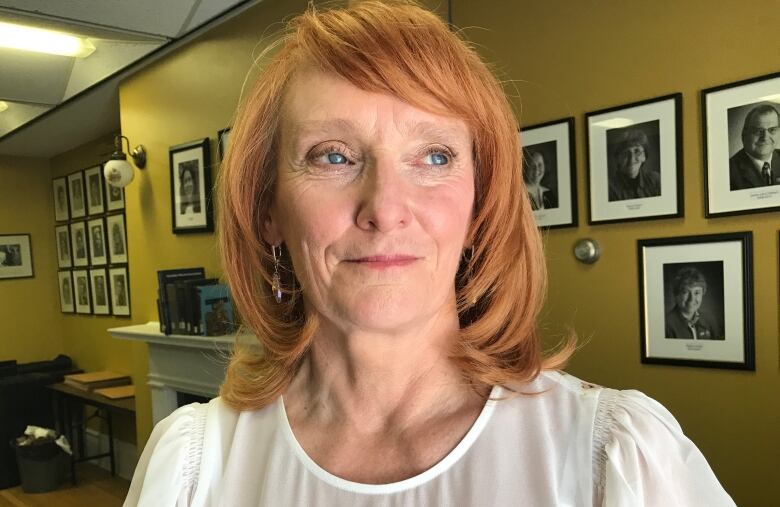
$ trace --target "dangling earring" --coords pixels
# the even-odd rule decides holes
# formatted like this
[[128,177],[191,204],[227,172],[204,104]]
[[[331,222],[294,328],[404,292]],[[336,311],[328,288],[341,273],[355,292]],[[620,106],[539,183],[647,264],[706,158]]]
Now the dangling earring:
[[280,278],[278,270],[279,266],[279,257],[281,257],[281,244],[279,247],[279,252],[278,257],[276,251],[277,246],[271,244],[274,263],[274,271],[271,288],[274,296],[277,303],[282,303],[282,294]]

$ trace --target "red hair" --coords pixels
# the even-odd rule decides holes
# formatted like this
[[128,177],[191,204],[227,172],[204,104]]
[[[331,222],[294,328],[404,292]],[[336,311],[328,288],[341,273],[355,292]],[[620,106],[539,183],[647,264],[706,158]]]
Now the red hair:
[[[546,270],[541,238],[524,188],[519,138],[513,111],[498,82],[474,50],[434,14],[412,3],[365,1],[349,7],[320,11],[312,7],[291,21],[279,42],[279,50],[262,72],[237,115],[227,156],[218,178],[220,254],[226,277],[242,320],[262,344],[262,353],[239,347],[231,360],[221,394],[226,402],[238,410],[256,409],[270,404],[286,389],[307,351],[318,326],[315,318],[305,314],[300,293],[289,289],[284,305],[275,303],[270,288],[273,267],[270,248],[260,235],[273,199],[278,159],[279,121],[285,89],[296,69],[307,64],[339,76],[362,90],[391,94],[423,110],[462,118],[472,131],[475,174],[474,216],[466,243],[473,245],[473,254],[463,263],[454,282],[461,324],[460,338],[454,341],[450,358],[472,385],[521,384],[534,379],[542,369],[559,368],[574,349],[572,340],[555,356],[544,358],[537,332],[537,319],[546,291]],[[295,287],[294,274],[289,272],[284,287]]]

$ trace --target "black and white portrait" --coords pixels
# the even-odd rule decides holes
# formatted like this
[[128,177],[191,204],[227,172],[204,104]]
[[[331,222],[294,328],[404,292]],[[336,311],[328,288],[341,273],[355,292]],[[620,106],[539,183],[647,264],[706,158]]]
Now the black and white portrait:
[[58,262],[58,266],[61,268],[66,268],[71,267],[70,239],[67,225],[63,225],[55,228],[55,232],[57,240]]
[[0,279],[34,277],[32,261],[31,240],[29,234],[18,234],[14,235],[0,235]]
[[606,133],[607,149],[609,157],[608,183],[609,187],[608,196],[609,201],[620,201],[661,196],[661,186],[659,140],[660,121],[656,120],[648,122],[635,124],[628,127],[608,129]]
[[80,171],[67,176],[68,188],[69,188],[70,210],[71,218],[78,218],[86,215],[86,203],[84,197],[84,185],[83,172]]
[[197,213],[201,213],[201,204],[199,187],[198,160],[188,160],[179,163],[178,171],[179,183],[179,213],[183,215]]
[[107,236],[109,259],[109,263],[124,263],[128,261],[126,238],[125,216],[121,213],[116,215],[110,215],[106,217]]
[[523,175],[526,188],[533,210],[553,209],[558,208],[558,186],[557,141],[549,141],[548,142],[525,146],[523,150]]
[[9,267],[22,266],[21,249],[21,244],[5,244],[0,246],[0,266]]
[[125,208],[124,189],[115,187],[109,184],[107,180],[103,177],[103,184],[105,189],[106,203],[106,210],[111,211],[120,210]]
[[130,316],[130,295],[127,267],[115,267],[110,269],[108,274],[109,280],[113,315],[122,316]]
[[780,111],[777,104],[760,102],[731,108],[727,111],[729,130],[729,175],[730,191],[776,185],[780,185],[780,152],[776,143],[780,137]]
[[106,270],[102,268],[98,269],[91,269],[89,273],[90,277],[91,285],[93,308],[93,313],[97,315],[108,315],[110,311],[108,291],[108,283]]
[[205,138],[173,147],[169,150],[170,164],[172,228],[174,233],[188,233],[213,231],[212,205],[209,198],[211,190],[210,167],[210,140]]
[[723,261],[711,261],[709,262],[679,263],[664,264],[664,286],[666,314],[665,319],[665,339],[715,340],[724,340]]
[[67,188],[67,183],[66,178],[62,177],[63,178],[57,178],[53,180],[54,205],[55,213],[55,221],[65,221],[69,219]]
[[88,274],[86,270],[74,270],[73,274],[75,293],[75,299],[76,313],[84,314],[91,313],[90,296]]
[[102,265],[107,263],[105,228],[104,222],[102,218],[99,218],[88,221],[88,226],[90,250],[90,263],[93,265]]
[[58,271],[58,277],[60,298],[61,310],[64,313],[73,313],[75,310],[73,298],[73,291],[72,280],[70,271]]
[[87,231],[85,222],[75,222],[70,224],[70,233],[72,244],[71,248],[72,254],[72,262],[74,266],[87,266],[89,262],[88,253]]
[[97,166],[84,171],[86,181],[87,197],[87,210],[90,215],[100,214],[105,212],[105,206],[103,200],[103,174],[101,166]]

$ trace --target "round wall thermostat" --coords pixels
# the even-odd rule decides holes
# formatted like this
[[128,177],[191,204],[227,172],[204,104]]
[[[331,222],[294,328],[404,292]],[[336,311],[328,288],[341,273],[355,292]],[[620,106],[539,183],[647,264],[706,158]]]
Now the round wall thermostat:
[[582,239],[577,242],[574,248],[574,252],[575,258],[581,262],[588,264],[595,263],[600,257],[600,249],[598,244],[595,240],[588,238]]

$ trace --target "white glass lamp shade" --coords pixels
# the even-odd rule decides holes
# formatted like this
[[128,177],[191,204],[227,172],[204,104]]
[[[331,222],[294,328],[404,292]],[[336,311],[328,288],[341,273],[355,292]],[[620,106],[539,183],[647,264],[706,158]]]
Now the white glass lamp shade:
[[104,168],[104,176],[108,183],[113,187],[122,188],[128,185],[134,179],[134,172],[132,166],[124,159],[112,159],[105,163]]

